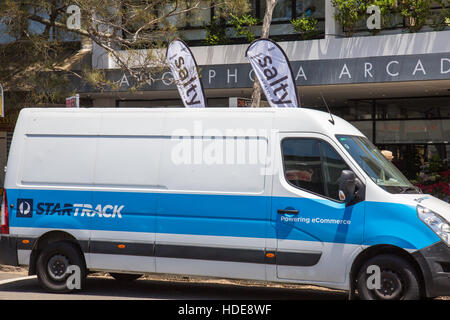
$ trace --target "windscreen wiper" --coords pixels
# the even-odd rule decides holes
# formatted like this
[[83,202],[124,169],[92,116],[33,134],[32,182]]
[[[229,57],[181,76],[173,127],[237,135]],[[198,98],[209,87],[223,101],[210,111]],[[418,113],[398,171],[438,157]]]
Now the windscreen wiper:
[[416,187],[411,187],[407,186],[409,187],[399,187],[403,190],[399,193],[411,193],[408,191],[413,191],[414,193],[418,193],[422,194],[422,190],[420,188]]

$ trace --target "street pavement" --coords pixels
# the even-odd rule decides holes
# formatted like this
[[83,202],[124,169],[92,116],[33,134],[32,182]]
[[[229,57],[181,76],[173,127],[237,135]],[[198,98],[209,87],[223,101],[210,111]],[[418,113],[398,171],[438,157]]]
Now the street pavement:
[[[266,286],[262,284],[251,285],[247,284],[241,284],[237,281],[219,280],[202,280],[179,277],[174,281],[168,281],[161,276],[153,278],[145,277],[132,282],[120,282],[106,275],[100,275],[88,276],[85,288],[80,292],[72,294],[55,294],[46,292],[39,284],[36,276],[28,277],[26,272],[0,272],[0,300],[347,300],[347,292],[326,289],[313,286],[291,285],[272,285]],[[439,297],[438,300],[450,300],[450,297]]]
[[284,288],[227,284],[210,282],[178,281],[170,281],[141,279],[128,283],[123,283],[108,277],[89,276],[86,281],[86,286],[83,291],[73,294],[54,294],[45,292],[40,286],[36,278],[26,279],[8,283],[2,285],[2,280],[9,278],[21,278],[27,274],[7,273],[0,272],[0,300],[156,300],[166,299],[175,300],[238,300],[242,299],[249,300],[346,300],[346,292],[314,288],[316,287],[306,286],[302,288]]

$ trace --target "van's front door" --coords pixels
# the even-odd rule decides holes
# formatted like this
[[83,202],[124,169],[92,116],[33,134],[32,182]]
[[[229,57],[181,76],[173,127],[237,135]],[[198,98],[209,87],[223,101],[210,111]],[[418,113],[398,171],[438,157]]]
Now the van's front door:
[[320,134],[289,134],[280,134],[279,150],[276,155],[280,157],[278,174],[274,175],[271,222],[272,226],[275,230],[277,240],[276,257],[278,278],[325,282],[344,282],[349,260],[359,251],[363,236],[364,214],[364,201],[348,206],[338,199],[338,180],[342,170],[352,170],[360,177],[358,173],[333,140]]

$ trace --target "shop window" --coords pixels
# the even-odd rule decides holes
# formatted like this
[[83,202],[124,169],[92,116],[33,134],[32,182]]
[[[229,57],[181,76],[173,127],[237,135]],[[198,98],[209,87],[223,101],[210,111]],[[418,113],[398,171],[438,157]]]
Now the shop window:
[[445,147],[445,165],[448,167],[446,168],[450,168],[450,144],[446,144]]
[[377,144],[378,150],[387,150],[392,152],[394,159],[393,157],[392,163],[410,180],[416,180],[417,175],[420,171],[422,164],[426,161],[425,154],[426,145],[406,144],[392,144],[388,145],[382,144]]
[[446,142],[450,140],[450,119],[444,119],[442,120],[412,120],[376,121],[376,142],[384,144],[389,143],[437,143]]
[[371,120],[373,111],[373,100],[349,100],[346,107],[344,106],[333,108],[332,112],[338,116],[348,121],[367,120]]
[[[184,108],[183,102],[179,99],[172,99],[150,100],[134,100],[128,99],[130,100],[117,100],[117,106],[121,108],[152,108],[173,107]],[[215,107],[227,107],[229,103],[228,98],[208,98],[207,101],[208,108]]]
[[376,105],[376,119],[429,119],[450,118],[450,108],[448,96],[443,98],[426,98],[404,99],[387,99],[377,100]]
[[373,141],[373,122],[371,121],[353,121],[352,124],[353,125],[365,135],[369,140]]

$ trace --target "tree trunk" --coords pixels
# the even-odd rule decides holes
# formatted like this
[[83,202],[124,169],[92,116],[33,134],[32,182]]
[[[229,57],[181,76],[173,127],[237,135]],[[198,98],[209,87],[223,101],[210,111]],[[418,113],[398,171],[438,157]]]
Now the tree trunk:
[[[261,38],[268,38],[269,36],[270,27],[274,8],[277,3],[278,0],[266,0],[266,9],[263,21]],[[258,80],[255,75],[255,77],[252,95],[252,100],[251,107],[260,107],[262,89],[260,84]]]

